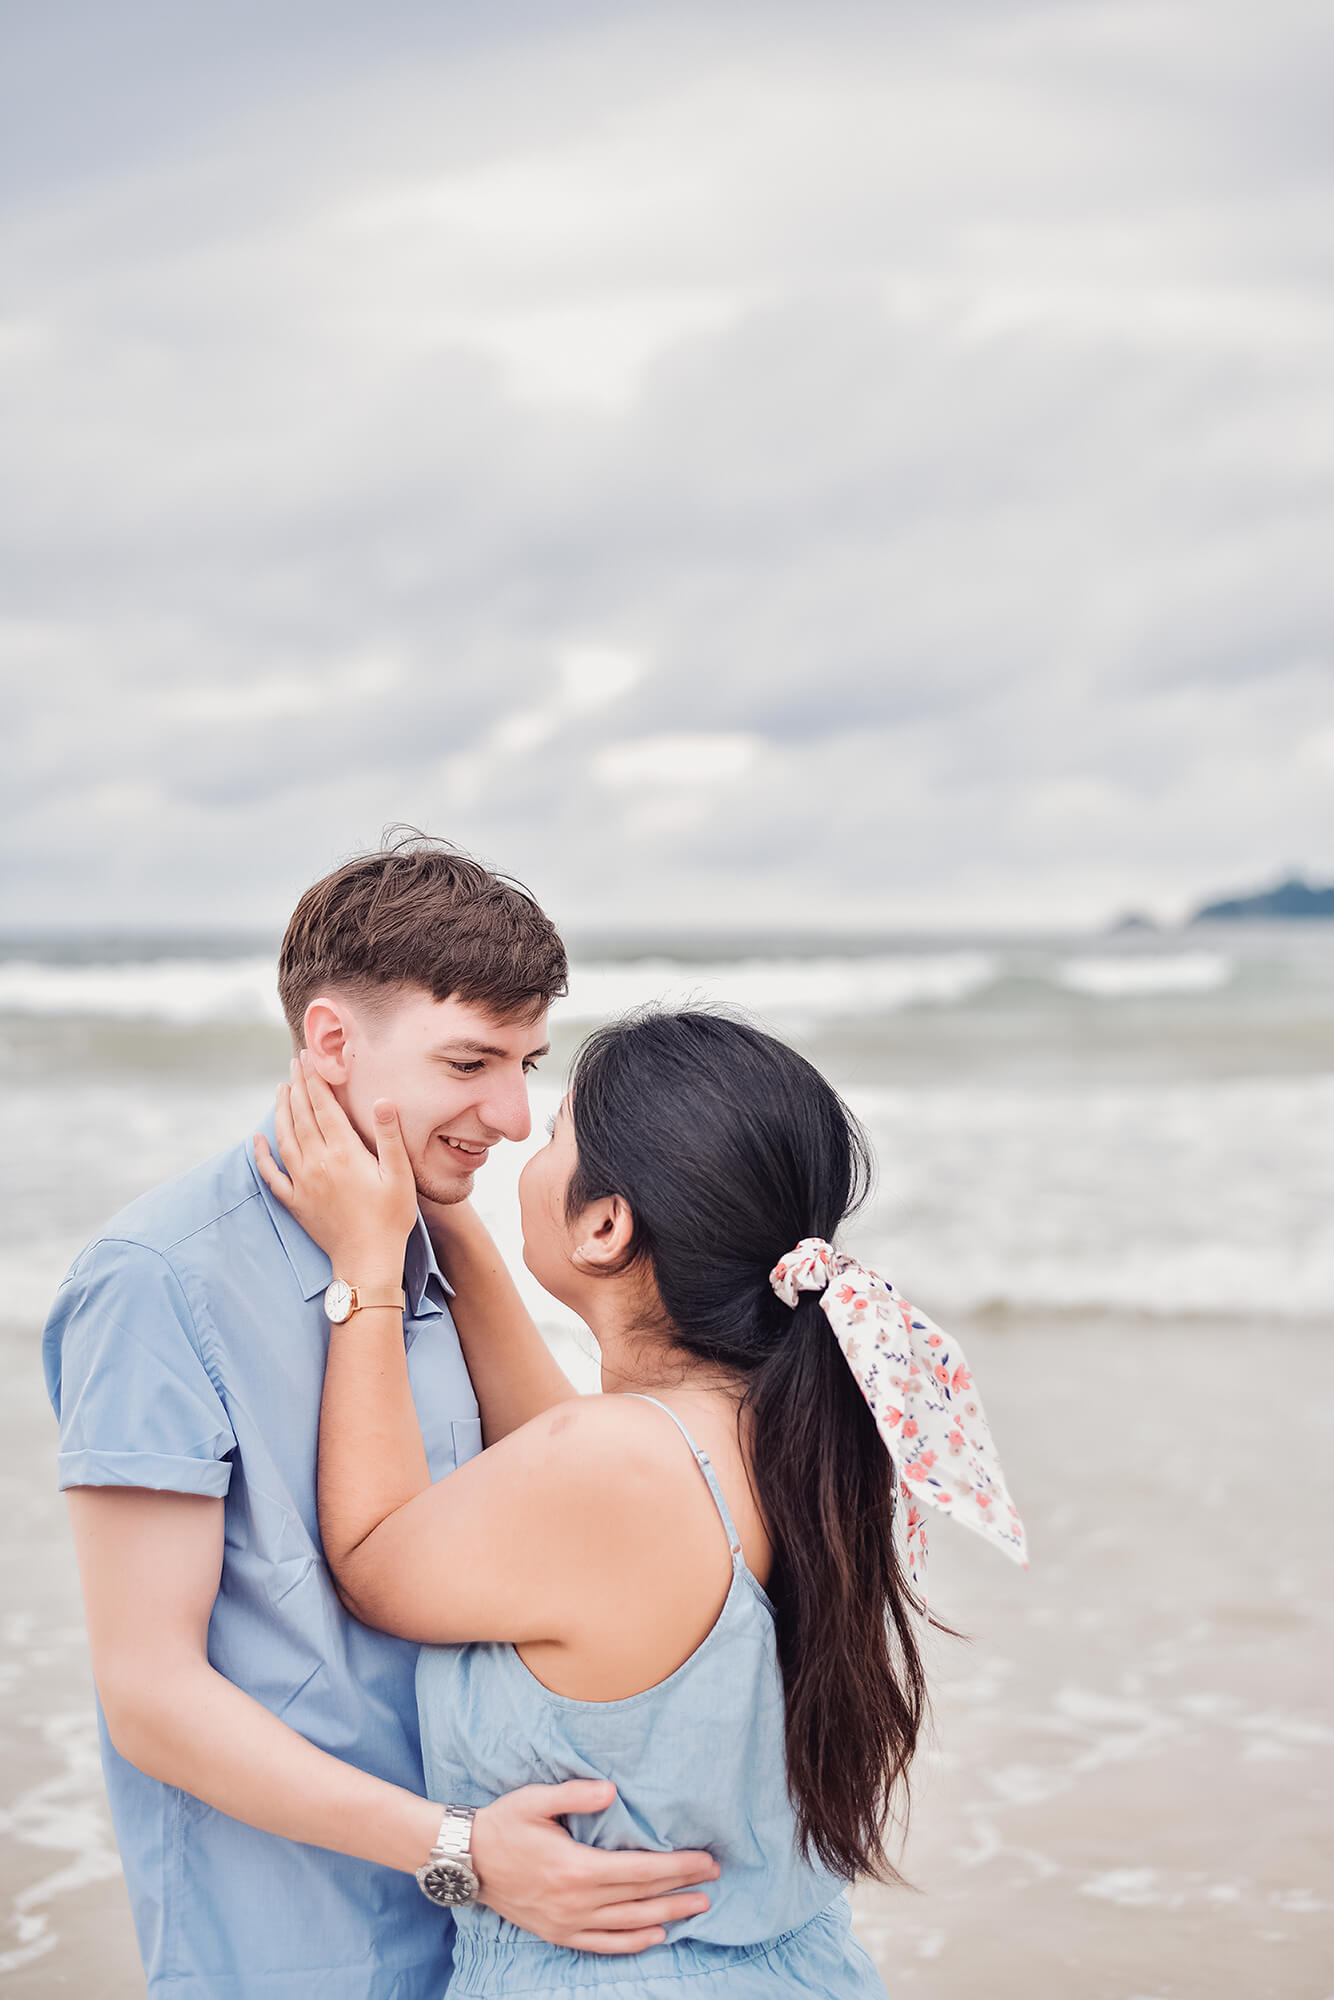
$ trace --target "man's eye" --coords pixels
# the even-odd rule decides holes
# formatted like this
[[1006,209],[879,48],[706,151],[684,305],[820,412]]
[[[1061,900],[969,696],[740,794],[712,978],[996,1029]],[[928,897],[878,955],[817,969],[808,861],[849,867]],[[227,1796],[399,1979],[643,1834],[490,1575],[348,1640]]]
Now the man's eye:
[[457,1074],[468,1076],[478,1073],[484,1065],[479,1061],[469,1062],[451,1061],[451,1066]]
[[538,1070],[539,1066],[537,1061],[532,1059],[526,1059],[522,1065],[524,1073],[528,1075],[536,1074]]

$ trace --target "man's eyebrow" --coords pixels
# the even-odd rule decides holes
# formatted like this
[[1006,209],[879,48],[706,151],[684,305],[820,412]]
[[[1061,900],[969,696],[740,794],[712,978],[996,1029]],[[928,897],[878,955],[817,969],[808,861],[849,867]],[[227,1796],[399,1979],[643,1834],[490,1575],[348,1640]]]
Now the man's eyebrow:
[[[437,1045],[431,1052],[438,1055],[465,1055],[473,1057],[490,1057],[507,1059],[511,1051],[471,1039],[461,1039],[456,1041]],[[550,1044],[546,1043],[540,1047],[525,1053],[523,1060],[532,1061],[546,1056],[550,1051]]]

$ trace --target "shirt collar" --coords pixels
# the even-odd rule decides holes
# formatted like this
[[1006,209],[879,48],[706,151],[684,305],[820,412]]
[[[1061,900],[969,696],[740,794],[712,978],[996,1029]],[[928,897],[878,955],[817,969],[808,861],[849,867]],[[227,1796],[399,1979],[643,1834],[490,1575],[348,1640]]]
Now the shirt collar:
[[[333,1277],[330,1259],[268,1188],[254,1164],[253,1140],[246,1140],[246,1152],[255,1182],[306,1300],[322,1295]],[[426,1228],[420,1214],[406,1245],[403,1284],[409,1314],[415,1319],[442,1315],[453,1291],[440,1269]],[[275,1156],[281,1160],[275,1137],[272,1109],[260,1126]]]

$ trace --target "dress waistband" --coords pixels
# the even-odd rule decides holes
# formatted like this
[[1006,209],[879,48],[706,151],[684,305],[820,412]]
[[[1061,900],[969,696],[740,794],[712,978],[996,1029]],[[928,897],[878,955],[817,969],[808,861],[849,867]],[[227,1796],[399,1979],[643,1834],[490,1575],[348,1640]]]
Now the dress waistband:
[[791,1931],[748,1945],[729,1946],[686,1937],[630,1955],[603,1955],[561,1949],[505,1923],[498,1932],[485,1932],[466,1919],[457,1924],[448,2000],[489,2000],[500,1993],[521,2000],[610,1986],[726,1975],[729,1969],[790,1946],[818,1927],[847,1929],[850,1915],[845,1897],[841,1894],[831,1904]]

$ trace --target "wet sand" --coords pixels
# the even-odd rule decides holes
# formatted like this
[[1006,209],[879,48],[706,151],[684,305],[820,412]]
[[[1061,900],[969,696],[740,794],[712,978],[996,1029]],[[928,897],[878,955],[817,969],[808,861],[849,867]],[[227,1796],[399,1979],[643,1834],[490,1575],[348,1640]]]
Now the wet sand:
[[1328,1330],[1097,1323],[967,1338],[1031,1540],[1032,1569],[1025,1576],[961,1533],[934,1535],[933,1601],[941,1616],[971,1632],[971,1644],[937,1641],[936,1745],[924,1760],[905,1865],[920,1894],[862,1889],[858,1925],[893,1991],[924,2000],[1218,2000],[1327,2000],[1334,1989],[1334,1583],[1329,1527],[1334,1486],[1334,1347]]
[[[903,1865],[915,1888],[859,1890],[856,1921],[893,1994],[949,2000],[1334,2000],[1334,1327],[1054,1320],[1034,1327],[961,1327],[1033,1546],[1027,1576],[945,1523],[933,1538],[932,1604],[971,1634],[969,1643],[935,1639],[935,1739],[919,1760],[916,1807]],[[125,2000],[144,1991],[101,1792],[76,1579],[53,1473],[54,1441],[30,1328],[1,1334],[0,1484],[7,1516],[0,1643],[0,1985],[6,1994]]]

